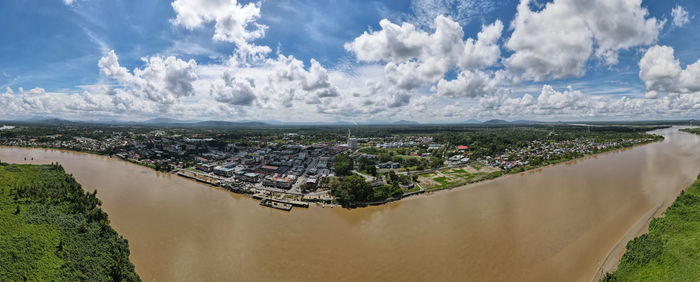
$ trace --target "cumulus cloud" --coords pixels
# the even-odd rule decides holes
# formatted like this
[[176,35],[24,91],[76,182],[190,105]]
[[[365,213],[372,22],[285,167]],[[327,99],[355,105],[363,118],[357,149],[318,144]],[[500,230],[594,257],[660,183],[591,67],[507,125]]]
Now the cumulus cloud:
[[518,6],[516,16],[511,25],[513,32],[505,46],[514,52],[505,62],[510,70],[521,73],[523,78],[536,81],[582,76],[585,72],[586,63],[593,53],[607,64],[612,65],[618,64],[618,51],[654,43],[663,24],[652,17],[648,17],[647,9],[641,6],[641,0],[556,0],[547,4],[541,11],[534,11],[530,9],[531,0],[522,0]]
[[672,9],[672,23],[674,26],[681,27],[688,23],[689,23],[689,18],[687,10],[683,7],[679,5],[678,5]]
[[171,4],[177,16],[173,21],[174,24],[181,25],[189,29],[197,28],[208,22],[215,22],[213,39],[221,41],[233,42],[238,44],[263,37],[267,26],[255,22],[260,16],[260,4],[259,2],[242,5],[235,0],[175,0]]
[[243,61],[247,59],[253,59],[260,60],[272,50],[266,46],[260,46],[250,43],[254,40],[264,37],[267,26],[256,22],[260,17],[260,2],[249,3],[244,5],[240,4],[237,0],[175,0],[171,4],[176,14],[176,18],[171,21],[174,25],[179,25],[191,30],[201,27],[210,22],[214,22],[214,32],[213,39],[217,41],[232,42],[238,47],[235,59]]
[[323,66],[314,59],[310,59],[310,68],[306,70],[303,62],[291,56],[280,55],[275,58],[268,58],[263,63],[253,66],[241,65],[229,67],[222,76],[211,84],[210,93],[217,101],[231,105],[251,105],[255,103],[264,108],[272,108],[291,107],[294,101],[301,101],[307,104],[320,104],[324,98],[338,97],[340,94],[336,86],[331,83],[328,72]]
[[71,94],[56,92],[48,92],[41,88],[34,88],[27,91],[20,87],[15,91],[9,87],[5,89],[4,93],[0,93],[0,111],[0,117],[9,118],[26,118],[35,115],[40,115],[59,116],[63,117],[70,116],[83,118],[92,116],[93,117],[98,116],[113,115],[115,111],[111,98],[107,95],[94,95],[87,92]]
[[[649,92],[676,92],[679,90],[678,85],[679,76],[682,70],[679,61],[675,59],[673,48],[666,46],[654,46],[649,48],[639,62],[639,67],[640,69],[639,76],[645,83],[646,90]],[[651,96],[656,96],[652,94]]]
[[135,68],[132,73],[128,70],[120,65],[116,53],[112,50],[99,60],[98,64],[100,71],[103,75],[117,80],[122,88],[116,90],[119,91],[125,91],[133,96],[142,97],[163,104],[173,104],[179,101],[180,98],[194,95],[194,88],[192,84],[197,78],[196,70],[198,66],[194,60],[184,61],[173,56],[165,58],[156,56],[144,59],[145,65],[143,69]]
[[434,90],[438,95],[451,98],[466,97],[476,97],[494,94],[497,89],[497,80],[492,78],[487,74],[481,71],[474,71],[467,70],[460,72],[456,79],[449,81],[442,79],[440,80]]
[[222,79],[216,81],[212,84],[210,92],[215,99],[220,102],[233,105],[251,105],[255,99],[254,87],[254,83],[252,80],[235,77],[230,71],[226,71],[222,77]]
[[642,81],[644,81],[647,94],[647,98],[658,98],[660,93],[687,93],[700,91],[700,60],[682,69],[680,63],[674,56],[674,48],[667,46],[657,46],[649,48],[639,62],[640,71],[639,76]]
[[372,32],[366,32],[352,41],[345,44],[346,50],[354,53],[359,61],[368,62],[385,62],[385,75],[393,85],[402,90],[411,90],[430,83],[434,83],[444,77],[447,72],[453,69],[468,70],[470,71],[495,65],[500,57],[500,50],[498,43],[504,25],[499,21],[482,27],[482,31],[477,35],[477,39],[469,38],[465,40],[462,28],[458,23],[440,14],[434,20],[435,31],[431,33],[418,29],[410,23],[395,24],[385,19],[380,22],[381,30]]
[[691,117],[700,113],[700,92],[678,94],[654,100],[639,98],[622,97],[616,99],[605,96],[599,96],[587,95],[570,87],[562,91],[558,91],[549,85],[544,85],[536,98],[529,94],[525,94],[520,97],[511,97],[505,92],[499,92],[493,95],[480,98],[478,104],[464,112],[464,116],[502,117],[533,118],[540,118],[551,119],[555,118],[580,119],[587,117],[629,117],[638,118],[642,117],[655,118],[662,116],[668,116],[681,115]]

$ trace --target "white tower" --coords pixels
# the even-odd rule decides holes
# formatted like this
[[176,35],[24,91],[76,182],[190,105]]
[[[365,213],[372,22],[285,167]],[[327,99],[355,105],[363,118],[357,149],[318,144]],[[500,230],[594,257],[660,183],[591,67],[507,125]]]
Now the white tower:
[[353,150],[358,148],[358,140],[355,138],[351,138],[350,129],[348,129],[348,133],[347,146],[349,149]]

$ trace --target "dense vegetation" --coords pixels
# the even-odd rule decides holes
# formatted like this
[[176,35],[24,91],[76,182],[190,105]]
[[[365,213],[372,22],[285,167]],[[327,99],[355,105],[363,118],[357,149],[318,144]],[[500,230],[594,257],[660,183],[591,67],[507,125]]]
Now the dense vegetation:
[[106,213],[100,209],[101,202],[96,196],[96,192],[86,194],[72,176],[66,174],[60,165],[17,165],[0,163],[0,247],[0,281],[107,281],[140,281],[129,258],[128,242],[111,228]]
[[686,128],[684,129],[679,129],[682,131],[690,133],[699,134],[700,134],[700,128]]
[[330,184],[331,192],[338,202],[339,203],[344,206],[351,206],[358,203],[386,200],[391,197],[399,197],[403,194],[403,190],[398,186],[398,182],[390,183],[390,185],[381,185],[373,188],[370,183],[366,182],[364,177],[353,174],[342,179],[334,178],[330,179]]
[[687,190],[683,191],[675,201],[667,210],[664,217],[653,219],[650,224],[648,233],[634,239],[627,244],[627,252],[623,255],[618,268],[614,273],[607,274],[603,281],[700,281],[700,174],[697,180]]

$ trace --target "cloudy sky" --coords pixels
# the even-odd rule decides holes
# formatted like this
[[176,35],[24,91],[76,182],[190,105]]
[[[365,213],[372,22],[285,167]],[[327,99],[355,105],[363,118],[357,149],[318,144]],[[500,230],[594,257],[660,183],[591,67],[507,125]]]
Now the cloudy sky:
[[141,120],[159,117],[207,120],[344,121],[356,122],[411,120],[423,122],[459,122],[471,119],[602,120],[700,118],[700,36],[699,1],[686,0],[653,1],[631,0],[411,0],[397,1],[319,0],[137,0],[16,0],[0,3],[0,119],[17,119],[39,116],[83,120]]

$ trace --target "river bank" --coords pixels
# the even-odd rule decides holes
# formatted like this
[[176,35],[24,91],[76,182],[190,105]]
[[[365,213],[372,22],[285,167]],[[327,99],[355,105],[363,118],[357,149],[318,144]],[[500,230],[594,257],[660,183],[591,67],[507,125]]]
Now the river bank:
[[698,247],[700,242],[700,222],[698,216],[700,212],[700,173],[697,180],[686,189],[681,191],[680,195],[666,209],[659,217],[655,217],[649,224],[648,231],[633,239],[627,244],[625,253],[619,261],[619,267],[601,277],[605,281],[639,281],[644,280],[651,281],[672,280],[697,281],[700,277],[700,269],[696,268],[700,261],[696,254],[700,251]]

